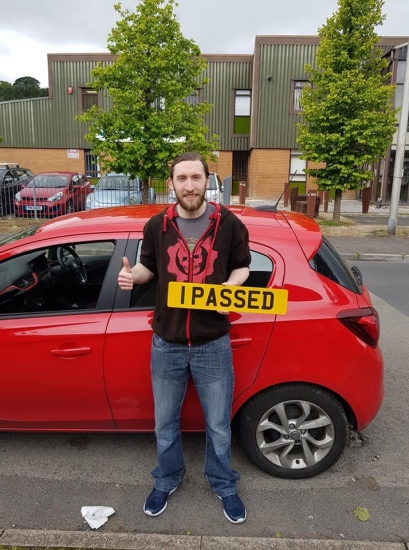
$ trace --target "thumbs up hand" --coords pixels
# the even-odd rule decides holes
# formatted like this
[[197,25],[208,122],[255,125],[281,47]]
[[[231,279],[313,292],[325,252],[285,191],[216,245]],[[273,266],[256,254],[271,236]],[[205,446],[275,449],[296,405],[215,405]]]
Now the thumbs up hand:
[[118,276],[118,283],[119,287],[123,290],[132,290],[134,282],[133,279],[132,271],[130,266],[129,261],[126,257],[123,257],[123,266]]

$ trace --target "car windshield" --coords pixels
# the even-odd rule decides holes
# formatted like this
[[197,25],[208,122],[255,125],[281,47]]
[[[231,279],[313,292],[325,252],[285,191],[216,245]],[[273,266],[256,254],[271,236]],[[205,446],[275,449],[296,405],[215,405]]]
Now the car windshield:
[[101,178],[97,185],[96,189],[97,191],[106,190],[126,190],[130,189],[134,191],[140,190],[140,186],[138,178],[132,180],[125,176],[122,177],[118,176],[107,176]]
[[32,188],[59,188],[66,187],[69,180],[69,176],[57,175],[38,175],[31,180],[27,187]]

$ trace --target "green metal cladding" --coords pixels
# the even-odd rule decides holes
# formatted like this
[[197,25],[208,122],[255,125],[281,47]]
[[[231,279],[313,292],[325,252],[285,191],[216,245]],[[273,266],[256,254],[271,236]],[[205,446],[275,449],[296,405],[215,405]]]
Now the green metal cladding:
[[[264,148],[297,148],[296,135],[296,124],[302,121],[298,114],[291,114],[291,82],[295,80],[307,80],[308,78],[304,68],[306,63],[313,65],[316,51],[316,45],[303,45],[277,44],[275,45],[260,45],[259,95],[257,147]],[[270,81],[266,80],[269,75],[273,77]]]
[[203,101],[213,104],[213,109],[207,116],[205,121],[210,130],[210,133],[219,135],[220,150],[249,150],[249,136],[234,136],[234,90],[239,89],[252,89],[252,62],[236,62],[223,61],[217,62],[209,61],[204,76],[209,78],[210,82],[203,87]]

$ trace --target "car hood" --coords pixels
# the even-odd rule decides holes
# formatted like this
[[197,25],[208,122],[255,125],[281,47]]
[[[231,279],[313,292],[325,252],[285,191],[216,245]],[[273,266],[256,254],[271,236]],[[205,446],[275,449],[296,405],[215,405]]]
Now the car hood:
[[[56,188],[52,187],[48,188],[26,188],[21,188],[20,195],[21,199],[34,199],[34,195],[38,199],[47,199],[60,192],[65,192],[67,187],[60,187]],[[35,195],[33,194],[35,190]]]
[[101,206],[113,206],[118,205],[129,204],[129,197],[133,197],[138,201],[140,198],[140,191],[136,191],[138,190],[128,192],[128,190],[105,190],[99,191],[95,190],[91,197],[90,202],[96,205]]

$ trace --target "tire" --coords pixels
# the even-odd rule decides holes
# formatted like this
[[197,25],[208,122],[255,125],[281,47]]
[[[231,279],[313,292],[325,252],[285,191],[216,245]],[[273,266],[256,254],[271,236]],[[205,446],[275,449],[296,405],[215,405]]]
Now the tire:
[[312,477],[320,474],[336,463],[345,448],[348,432],[348,424],[345,412],[339,400],[325,389],[305,384],[285,384],[268,389],[255,396],[245,405],[240,417],[240,437],[244,448],[250,459],[264,472],[279,478],[300,479]]

